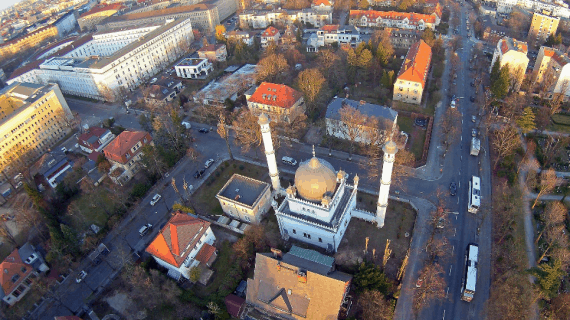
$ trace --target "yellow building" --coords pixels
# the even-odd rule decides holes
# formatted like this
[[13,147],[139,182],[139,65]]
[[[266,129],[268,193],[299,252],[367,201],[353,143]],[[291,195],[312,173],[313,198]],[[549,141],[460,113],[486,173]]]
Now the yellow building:
[[44,41],[48,39],[58,37],[58,31],[57,26],[49,26],[43,27],[35,31],[18,38],[11,40],[0,45],[0,57],[10,56],[30,48],[40,45]]
[[7,177],[11,177],[20,172],[23,166],[29,166],[33,161],[51,148],[71,130],[72,114],[57,84],[42,85],[27,83],[14,83],[0,91],[0,171],[4,173],[0,178],[0,182],[4,182]]
[[432,53],[431,47],[421,40],[411,46],[401,67],[394,86],[393,100],[414,104],[420,104],[422,99],[423,91],[426,86],[426,82],[431,63]]
[[268,183],[237,174],[234,174],[226,183],[216,196],[219,201],[223,211],[225,213],[231,217],[249,223],[259,224],[264,216],[269,210],[271,203],[271,189]]
[[556,32],[559,24],[560,18],[547,15],[535,12],[532,19],[531,25],[529,31],[529,39],[539,41],[537,42],[543,43],[547,39],[549,35],[554,35]]

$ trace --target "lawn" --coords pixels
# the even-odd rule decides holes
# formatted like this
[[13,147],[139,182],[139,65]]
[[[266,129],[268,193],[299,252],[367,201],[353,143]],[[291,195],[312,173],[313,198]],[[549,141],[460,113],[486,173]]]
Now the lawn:
[[406,132],[409,136],[408,142],[406,148],[415,155],[416,160],[420,160],[423,154],[423,149],[426,137],[426,129],[414,125],[414,120],[410,117],[403,115],[398,115],[398,125],[401,131]]
[[[367,258],[376,264],[381,266],[387,239],[391,241],[389,248],[392,250],[391,258],[388,261],[384,271],[393,279],[396,279],[397,273],[409,247],[411,237],[404,237],[407,231],[411,236],[415,222],[416,213],[410,205],[406,203],[390,200],[388,206],[385,223],[384,227],[380,229],[374,224],[358,219],[352,219],[335,256],[337,263],[345,269],[349,270],[353,270],[359,261],[364,260],[365,238],[369,236]],[[377,195],[373,195],[361,192],[359,191],[357,207],[375,213],[376,209]],[[373,258],[373,249],[376,251]]]
[[225,279],[224,275],[228,273],[233,264],[232,257],[233,251],[231,242],[225,241],[219,249],[219,253],[217,258],[212,267],[214,271],[213,281],[206,286],[198,290],[194,290],[195,294],[200,297],[205,298],[215,293],[222,284]]
[[236,173],[258,180],[269,182],[269,177],[267,168],[254,165],[234,160],[235,161],[227,161],[223,163],[213,172],[210,175],[205,182],[194,194],[191,199],[193,205],[197,213],[207,215],[219,215],[223,214],[219,201],[215,197],[215,196],[233,174]]
[[[87,228],[92,224],[94,224],[102,228],[105,226],[108,220],[109,214],[114,212],[112,201],[110,201],[108,191],[104,188],[100,187],[96,189],[97,195],[91,194],[83,193],[73,200],[72,201],[69,206],[68,213],[71,219],[71,223],[75,230],[83,230]],[[94,196],[98,199],[95,203]]]
[[[392,108],[397,111],[405,111],[418,113],[426,115],[433,116],[434,114],[434,110],[432,107],[424,108],[420,105],[418,105],[406,103],[399,101],[392,101]],[[399,123],[399,118],[398,121]]]
[[564,133],[570,133],[570,115],[564,114],[556,114],[551,116],[552,122],[548,127],[547,130]]

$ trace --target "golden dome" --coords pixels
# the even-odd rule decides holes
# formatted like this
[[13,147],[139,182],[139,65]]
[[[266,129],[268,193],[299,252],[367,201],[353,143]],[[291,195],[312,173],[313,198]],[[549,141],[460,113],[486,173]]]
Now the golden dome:
[[313,157],[313,158],[300,164],[295,174],[295,186],[299,195],[306,200],[318,202],[320,203],[324,196],[328,193],[332,194],[335,190],[336,186],[337,176],[331,164],[324,160]]
[[390,154],[394,154],[398,151],[397,148],[396,143],[391,140],[384,145],[383,150],[386,153]]

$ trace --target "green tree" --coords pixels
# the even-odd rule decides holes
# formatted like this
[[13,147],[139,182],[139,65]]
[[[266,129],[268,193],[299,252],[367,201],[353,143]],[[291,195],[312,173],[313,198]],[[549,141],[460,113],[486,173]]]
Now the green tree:
[[190,280],[195,283],[200,279],[201,273],[200,269],[197,267],[193,267],[190,271]]
[[521,116],[517,119],[516,120],[517,125],[519,126],[522,132],[526,134],[527,133],[531,131],[536,129],[535,115],[531,107],[525,107]]
[[366,70],[370,67],[372,60],[373,57],[372,52],[368,49],[363,49],[360,54],[358,58],[358,64],[362,69]]
[[379,62],[382,66],[386,66],[388,64],[391,57],[389,50],[381,43],[380,43],[376,51],[376,56]]
[[362,9],[368,9],[370,6],[369,2],[366,0],[360,0],[359,7]]
[[508,93],[509,88],[510,84],[510,78],[509,69],[508,65],[506,65],[502,68],[501,68],[499,76],[495,82],[491,84],[491,91],[495,97],[499,99],[503,99]]
[[562,268],[562,264],[560,260],[556,259],[552,259],[554,260],[548,263],[543,263],[529,270],[529,273],[537,278],[537,282],[536,284],[544,295],[545,297],[550,298],[557,296],[559,287],[561,283],[560,280],[566,273]]
[[179,210],[185,213],[190,213],[194,214],[195,212],[193,208],[186,206],[177,202],[176,202],[172,205],[172,209],[173,211],[177,211]]
[[428,44],[432,48],[435,42],[435,35],[431,28],[426,28],[422,34],[421,37],[427,45]]
[[393,84],[394,71],[392,70],[388,71],[384,70],[383,73],[381,80],[381,83],[385,88],[390,89],[392,88]]
[[496,80],[499,78],[501,69],[499,59],[497,59],[493,65],[492,68],[490,75],[490,82],[492,86]]
[[225,42],[226,40],[225,36],[226,30],[225,26],[223,25],[216,25],[215,30],[215,34],[216,40],[218,40],[220,42]]
[[358,272],[355,274],[354,279],[355,289],[358,293],[362,292],[366,290],[375,290],[385,295],[387,295],[391,288],[392,284],[385,274],[381,271],[379,267],[371,263],[364,263],[364,262],[360,264]]

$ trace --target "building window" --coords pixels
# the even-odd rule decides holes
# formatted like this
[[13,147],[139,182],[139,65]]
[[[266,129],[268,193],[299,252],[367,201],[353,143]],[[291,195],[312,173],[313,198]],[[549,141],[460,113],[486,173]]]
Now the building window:
[[296,234],[296,230],[294,228],[293,230],[293,234]]
[[318,240],[321,244],[322,242],[322,238],[319,237]]

